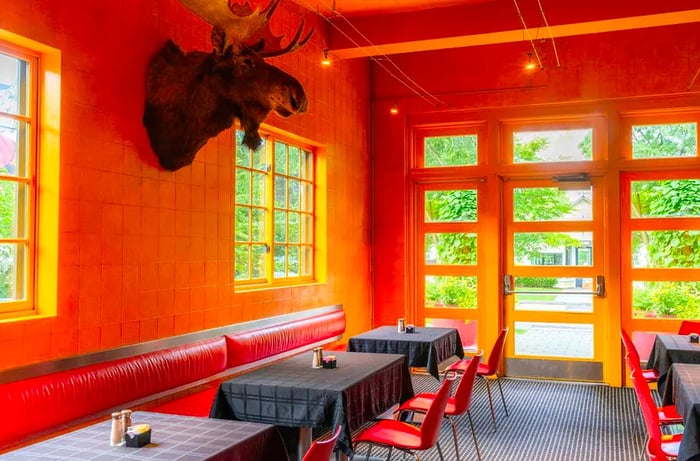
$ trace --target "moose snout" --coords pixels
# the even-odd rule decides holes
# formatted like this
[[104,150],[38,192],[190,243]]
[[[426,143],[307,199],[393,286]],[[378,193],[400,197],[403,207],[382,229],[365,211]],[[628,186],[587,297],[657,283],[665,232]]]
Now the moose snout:
[[302,93],[296,96],[293,95],[290,99],[290,104],[296,113],[302,113],[306,111],[307,107],[307,99],[304,93]]

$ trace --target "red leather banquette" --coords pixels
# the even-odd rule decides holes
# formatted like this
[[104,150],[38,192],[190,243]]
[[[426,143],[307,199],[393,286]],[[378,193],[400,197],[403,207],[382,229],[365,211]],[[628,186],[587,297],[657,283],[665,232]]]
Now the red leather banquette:
[[[3,414],[3,421],[0,425],[0,452],[64,428],[98,418],[106,418],[111,410],[128,407],[133,408],[168,394],[181,391],[189,386],[199,386],[296,353],[339,339],[345,331],[345,315],[340,304],[258,322],[253,322],[210,330],[213,337],[159,350],[154,350],[114,360],[100,361],[105,352],[85,356],[71,363],[90,363],[84,365],[45,374],[32,375],[0,384],[0,408]],[[213,384],[201,392],[168,402],[151,410],[171,413],[207,415],[217,386]],[[4,373],[0,377],[14,376],[19,373]],[[45,363],[35,369],[42,370],[47,368]],[[261,327],[247,329],[251,325],[261,325]]]

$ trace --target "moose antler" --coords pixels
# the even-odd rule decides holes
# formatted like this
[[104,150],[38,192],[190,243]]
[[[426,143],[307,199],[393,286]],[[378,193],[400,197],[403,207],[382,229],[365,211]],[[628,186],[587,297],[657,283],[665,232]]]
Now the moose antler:
[[293,38],[284,48],[281,44],[283,36],[275,36],[270,32],[268,23],[280,0],[273,0],[263,9],[258,8],[253,11],[247,2],[242,5],[225,0],[179,0],[182,4],[213,26],[212,35],[212,42],[217,52],[221,54],[225,54],[232,50],[237,53],[242,47],[253,51],[262,57],[274,57],[290,52],[304,45],[310,38],[313,33],[313,29],[302,39],[300,39],[305,23],[302,21]]

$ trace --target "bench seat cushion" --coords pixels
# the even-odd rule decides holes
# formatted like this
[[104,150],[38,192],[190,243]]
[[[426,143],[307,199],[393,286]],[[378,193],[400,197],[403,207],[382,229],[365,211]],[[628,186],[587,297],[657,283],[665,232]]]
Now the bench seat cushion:
[[143,354],[136,356],[44,375],[0,385],[0,407],[8,422],[0,433],[0,446],[35,436],[43,431],[63,425],[132,401],[208,377],[225,370],[226,364],[226,342],[222,336],[211,339]]
[[226,367],[230,368],[258,361],[272,356],[304,347],[322,341],[338,337],[345,332],[345,313],[341,309],[309,318],[296,320],[261,328],[226,335],[228,363]]

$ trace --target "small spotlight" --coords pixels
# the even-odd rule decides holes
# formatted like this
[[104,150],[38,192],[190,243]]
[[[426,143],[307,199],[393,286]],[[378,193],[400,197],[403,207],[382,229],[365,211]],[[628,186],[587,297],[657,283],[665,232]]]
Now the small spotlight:
[[399,110],[398,111],[398,106],[397,102],[394,102],[390,109],[390,113],[393,115],[394,115],[398,114]]
[[324,49],[323,52],[323,58],[321,62],[323,66],[330,66],[331,62],[328,56],[328,49]]
[[536,66],[536,65],[532,60],[532,53],[528,53],[528,60],[525,66],[525,69],[530,70],[534,69]]

